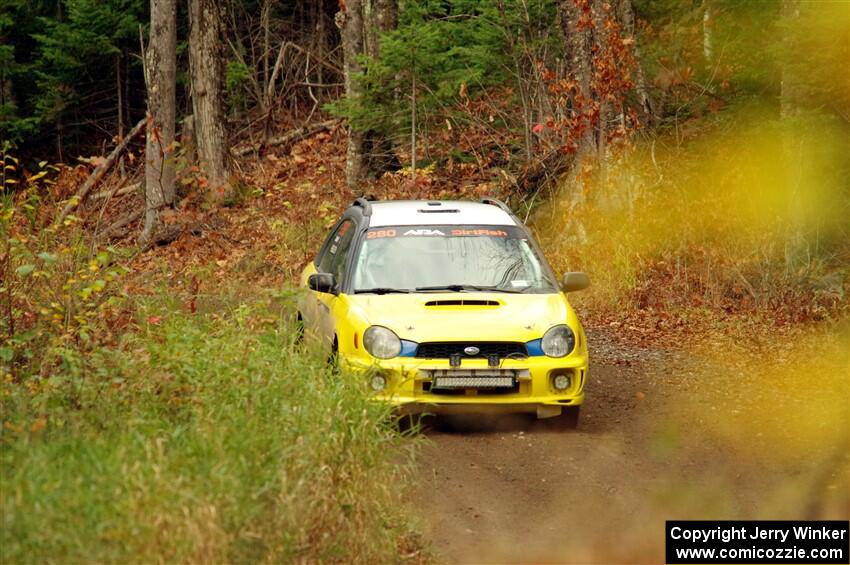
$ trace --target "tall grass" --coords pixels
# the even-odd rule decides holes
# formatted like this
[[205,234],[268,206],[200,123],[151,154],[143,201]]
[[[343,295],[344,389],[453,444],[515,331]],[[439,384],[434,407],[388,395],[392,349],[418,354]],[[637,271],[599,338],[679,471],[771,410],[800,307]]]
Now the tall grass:
[[300,561],[388,562],[397,560],[399,546],[411,532],[399,498],[406,484],[408,455],[388,421],[385,409],[370,402],[361,382],[347,375],[337,374],[299,348],[287,323],[262,306],[240,306],[228,313],[150,319],[139,332],[128,334],[117,348],[98,348],[85,358],[69,361],[45,381],[3,382],[0,442],[0,505],[2,512],[1,543],[4,563],[141,562],[283,562]]
[[536,211],[534,225],[548,254],[557,270],[587,270],[595,281],[589,292],[576,298],[602,311],[626,312],[650,309],[670,311],[700,309],[716,312],[755,314],[768,311],[792,322],[829,318],[848,306],[850,245],[850,196],[847,124],[815,113],[801,118],[796,124],[779,124],[766,108],[745,104],[700,123],[685,142],[675,132],[650,140],[639,140],[632,150],[613,153],[605,162],[586,163],[584,169],[565,184],[553,200]]

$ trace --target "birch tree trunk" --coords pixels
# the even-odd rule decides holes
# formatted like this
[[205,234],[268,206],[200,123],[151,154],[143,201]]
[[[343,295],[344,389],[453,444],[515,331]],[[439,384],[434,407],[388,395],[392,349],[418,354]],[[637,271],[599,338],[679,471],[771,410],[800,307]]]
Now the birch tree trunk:
[[145,218],[141,241],[147,242],[159,228],[159,213],[162,208],[173,204],[175,179],[174,152],[176,101],[175,95],[176,83],[176,0],[151,0],[151,24],[149,45],[145,54],[145,77],[148,99],[148,124],[146,132],[145,195]]
[[190,0],[190,30],[189,53],[192,89],[192,97],[196,147],[201,169],[206,174],[209,198],[214,202],[220,203],[232,197],[230,154],[227,145],[223,104],[224,83],[222,41],[222,28],[219,2],[212,0]]

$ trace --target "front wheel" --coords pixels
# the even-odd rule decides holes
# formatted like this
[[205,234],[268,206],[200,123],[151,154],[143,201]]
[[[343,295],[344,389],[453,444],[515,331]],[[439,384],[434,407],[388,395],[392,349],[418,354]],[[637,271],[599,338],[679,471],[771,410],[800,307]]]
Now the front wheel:
[[340,368],[338,346],[338,341],[335,335],[334,338],[331,350],[326,360],[327,364],[335,374],[338,374]]
[[562,408],[562,412],[561,415],[548,419],[547,421],[553,428],[565,430],[568,429],[576,429],[578,425],[581,406],[567,406]]
[[294,324],[295,344],[304,344],[304,323],[303,318],[300,312],[298,312],[295,319]]

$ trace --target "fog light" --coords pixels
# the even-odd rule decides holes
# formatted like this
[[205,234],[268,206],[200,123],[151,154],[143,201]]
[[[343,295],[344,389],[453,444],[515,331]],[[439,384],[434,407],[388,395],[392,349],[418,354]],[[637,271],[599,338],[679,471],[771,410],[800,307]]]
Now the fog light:
[[554,377],[552,382],[554,388],[558,391],[564,391],[569,388],[570,384],[570,377],[563,374],[559,374]]
[[387,381],[385,376],[381,375],[376,375],[371,378],[370,383],[371,388],[376,392],[382,392],[386,387]]

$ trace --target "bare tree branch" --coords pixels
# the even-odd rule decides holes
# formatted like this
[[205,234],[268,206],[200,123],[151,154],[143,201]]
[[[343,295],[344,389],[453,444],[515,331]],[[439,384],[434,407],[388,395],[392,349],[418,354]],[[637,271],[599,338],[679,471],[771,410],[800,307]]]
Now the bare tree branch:
[[63,222],[67,215],[79,205],[87,196],[93,188],[97,185],[104,175],[115,162],[118,156],[126,149],[130,142],[142,132],[146,126],[147,120],[146,118],[139,121],[123,140],[117,145],[106,159],[96,167],[78,191],[65,206],[56,221],[57,224]]
[[[330,129],[334,126],[339,123],[338,120],[329,120],[306,125],[290,131],[283,135],[269,139],[265,146],[277,146],[290,144],[298,141],[320,131]],[[256,150],[257,146],[245,146],[235,148],[230,152],[235,156],[244,156]]]

